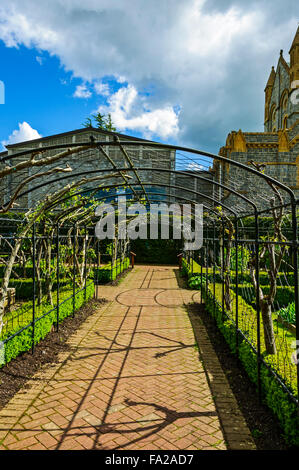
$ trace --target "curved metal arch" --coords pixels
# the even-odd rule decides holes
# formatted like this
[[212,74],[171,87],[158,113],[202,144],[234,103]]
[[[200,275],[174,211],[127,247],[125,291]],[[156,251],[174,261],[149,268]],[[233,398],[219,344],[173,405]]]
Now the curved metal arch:
[[[221,215],[214,209],[204,204],[202,204],[205,209],[207,211],[215,213],[216,215],[221,217]],[[165,199],[165,201],[161,201],[160,199],[153,199],[152,202],[157,203],[165,202],[169,203],[174,202],[169,199]],[[194,200],[183,197],[182,196],[178,196],[178,199],[180,199],[189,203],[194,203]],[[130,202],[134,202],[140,200],[135,197],[135,198],[130,199]],[[116,205],[117,203],[117,201],[112,201],[108,203],[112,205]],[[153,194],[158,196],[161,195],[165,196],[165,193],[155,193]],[[97,201],[100,201],[106,199],[105,195],[104,197],[97,199]],[[227,209],[231,211],[234,216],[236,216],[236,213],[230,209]],[[145,206],[144,206],[145,208],[147,207]]]
[[[222,216],[214,209],[209,207],[204,204],[202,204],[205,210],[214,213],[217,217]],[[191,199],[185,198],[179,195],[178,199],[180,199],[184,201],[190,203],[195,202]],[[161,203],[161,199],[153,199],[152,202],[155,203]],[[115,205],[116,206],[118,202],[116,201],[112,201],[108,203],[113,206]],[[137,202],[139,199],[135,197],[135,198],[130,199],[130,202]],[[165,196],[165,193],[154,193],[154,195],[158,196],[160,195]],[[101,197],[103,198],[99,198],[96,200],[100,201],[106,199],[106,196]],[[166,199],[163,202],[171,203],[172,201],[170,199]],[[84,193],[85,192],[89,191],[90,190],[86,190],[81,193],[76,193],[76,195],[79,195]],[[59,220],[59,216],[56,220],[57,224]]]
[[[204,208],[205,209],[210,212],[214,213],[217,217],[221,217],[221,216],[217,211],[202,204]],[[183,200],[187,202],[191,203],[194,201],[181,197],[178,198]],[[136,203],[139,199],[135,197],[129,201],[135,202],[136,200]],[[112,202],[108,204],[114,205],[117,205],[117,201],[110,201]],[[157,203],[161,202],[161,200],[157,199],[158,200],[153,199],[154,204],[155,203],[157,202]],[[154,193],[157,195],[166,195],[163,193]],[[170,203],[172,202],[168,199],[167,199],[163,202],[167,202]],[[102,198],[98,200],[105,199],[103,198]],[[59,219],[58,217],[57,221],[57,223]],[[215,226],[215,221],[213,223]],[[80,226],[80,223],[79,224]]]
[[51,145],[50,146],[27,150],[11,155],[3,157],[1,161],[3,162],[20,156],[34,153],[38,153],[42,151],[86,146],[86,150],[101,146],[105,147],[110,146],[118,146],[122,145],[127,146],[145,146],[159,149],[178,150],[185,152],[204,156],[224,162],[243,169],[244,171],[249,172],[267,181],[268,181],[284,190],[290,195],[292,202],[296,201],[294,193],[291,189],[279,181],[276,180],[268,175],[261,173],[255,169],[237,161],[229,159],[220,155],[216,155],[211,153],[196,149],[168,144],[161,144],[156,142],[144,141],[131,141],[111,141],[110,142],[104,141],[99,141],[75,143]]
[[[73,173],[62,176],[53,180],[42,183],[31,188],[21,193],[17,196],[16,200],[36,190],[53,183],[74,177],[92,174],[101,173],[105,173],[110,172],[115,170],[111,169],[105,169],[89,170],[79,173]],[[151,172],[156,171],[166,173],[177,174],[182,176],[186,176],[190,178],[190,174],[184,171],[161,168],[137,167],[136,170],[139,171],[147,171]],[[249,199],[243,195],[221,183],[215,182],[213,183],[222,189],[227,190],[253,207],[255,213],[257,212],[257,208],[255,204]],[[192,178],[194,178],[211,183],[212,185],[213,181],[200,175],[191,175]],[[187,189],[174,185],[166,185],[170,188],[172,186],[172,189],[181,189],[185,190]],[[128,171],[132,171],[125,167],[118,168],[118,172]],[[221,202],[219,200],[214,198],[213,200],[218,204]],[[136,183],[134,183],[134,186],[139,185]],[[102,189],[103,189],[107,186],[103,186]],[[201,196],[205,196],[202,193]],[[144,185],[148,183],[143,183]],[[175,198],[175,194],[173,197]]]
[[[179,197],[180,200],[190,203],[194,202],[193,201],[183,197]],[[215,212],[216,215],[218,213],[214,210],[208,207],[203,204],[203,207],[208,210],[212,212]],[[115,206],[117,205],[117,201],[112,201],[108,203],[113,206],[115,205]],[[153,203],[158,203],[162,201],[159,199],[153,199]],[[134,198],[129,200],[132,202],[136,202],[140,199]],[[170,199],[166,199],[162,202],[172,203]],[[154,193],[157,195],[166,195],[163,193]],[[99,199],[99,200],[100,201],[102,198]],[[145,205],[144,207],[147,209]]]
[[[179,186],[165,184],[159,183],[143,183],[144,186],[154,186],[179,189],[185,191],[192,193],[209,200],[215,202],[220,205],[225,209],[230,212],[236,217],[238,216],[235,211],[221,202],[210,196],[205,195],[204,193]],[[82,190],[64,198],[59,199],[54,203],[47,209],[49,210],[54,207],[60,203],[70,199],[74,196],[84,194],[90,192],[95,188],[87,188],[89,189]],[[124,184],[114,184],[112,185],[108,185],[103,189],[112,188],[118,188],[124,186]],[[100,200],[105,199],[110,196],[107,195],[102,198],[96,199]],[[171,195],[171,197],[175,199],[180,197]],[[189,200],[194,203],[199,201],[193,200]],[[117,197],[117,195],[111,195],[111,197]],[[208,209],[213,209],[206,206],[204,206]],[[160,194],[165,196],[165,192]],[[135,186],[139,186],[137,183]],[[153,193],[156,194],[158,193]]]

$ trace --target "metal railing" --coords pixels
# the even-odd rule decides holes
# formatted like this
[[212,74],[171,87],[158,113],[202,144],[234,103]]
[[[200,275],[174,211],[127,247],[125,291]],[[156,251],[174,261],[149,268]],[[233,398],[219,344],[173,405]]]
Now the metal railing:
[[[298,250],[298,241],[294,243],[292,227],[283,227],[285,241],[281,242],[271,239],[271,228],[263,229],[259,227],[258,236],[255,227],[242,227],[242,218],[235,220],[235,230],[232,242],[233,260],[231,257],[228,271],[225,266],[225,261],[228,239],[225,231],[223,222],[219,224],[215,223],[205,228],[202,248],[196,252],[184,252],[184,258],[189,274],[189,278],[198,279],[196,287],[200,286],[201,299],[207,303],[212,314],[223,325],[228,321],[230,332],[234,332],[229,344],[238,355],[240,344],[244,341],[249,345],[255,357],[255,379],[261,400],[264,393],[261,377],[261,365],[265,366],[293,402],[298,406],[298,351],[299,345],[298,322],[298,300],[296,293],[298,282],[297,262]],[[283,256],[279,272],[276,278],[276,295],[271,307],[276,349],[275,355],[266,352],[264,325],[260,302],[259,290],[263,291],[263,296],[268,296],[271,272],[261,260],[261,252],[267,245],[271,245],[278,256],[284,246]],[[254,263],[256,282],[255,288],[249,266]],[[281,317],[289,310],[295,313],[291,319]],[[228,294],[230,303],[225,301]]]

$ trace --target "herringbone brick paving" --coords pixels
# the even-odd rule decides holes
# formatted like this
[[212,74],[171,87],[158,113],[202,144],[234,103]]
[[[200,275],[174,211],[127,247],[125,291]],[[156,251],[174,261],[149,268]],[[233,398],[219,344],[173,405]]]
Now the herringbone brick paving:
[[[72,350],[60,356],[60,363],[46,368],[32,378],[0,412],[0,449],[7,449],[136,449],[189,450],[239,448],[252,449],[254,445],[248,429],[201,323],[194,329],[201,357],[197,349],[193,331],[188,314],[187,303],[199,300],[199,292],[179,288],[175,269],[171,267],[138,266],[116,287],[107,286],[98,288],[98,296],[109,299],[110,303],[99,307],[69,340]],[[222,409],[216,408],[211,388],[214,381],[219,390],[219,397]],[[208,369],[202,363],[206,354]]]

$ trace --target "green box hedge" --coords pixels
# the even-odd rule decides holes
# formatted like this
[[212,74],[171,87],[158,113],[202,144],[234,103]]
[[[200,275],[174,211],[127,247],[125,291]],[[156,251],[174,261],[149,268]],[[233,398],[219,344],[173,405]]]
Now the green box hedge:
[[[279,310],[279,309],[287,306],[294,301],[294,288],[287,286],[277,286],[277,289],[274,302],[274,310]],[[257,305],[256,304],[256,295],[255,290],[253,286],[244,285],[239,283],[238,288],[238,292],[243,298],[246,302],[253,306]],[[264,294],[268,294],[270,290],[270,286],[261,286]],[[236,288],[235,285],[232,284],[231,287],[235,292]]]
[[[23,352],[30,350],[33,345],[32,307],[32,302],[29,302],[22,306],[22,324],[9,329],[5,332],[5,336],[1,339],[5,342],[5,363],[9,363],[13,359]],[[52,307],[49,303],[44,303],[38,310],[34,330],[34,344],[38,343],[50,332],[52,327],[57,321],[57,309]],[[60,299],[59,316],[59,322],[62,322],[65,318],[73,313],[73,304],[72,289],[68,289],[61,293]],[[92,281],[86,288],[86,300],[85,297],[85,288],[75,294],[75,310],[77,310],[94,295],[94,284]],[[22,325],[24,329],[22,331]]]
[[[298,408],[287,393],[269,370],[265,364],[261,361],[261,386],[263,397],[265,402],[278,418],[287,442],[292,445],[299,446],[299,431]],[[236,332],[234,322],[224,315],[220,304],[214,297],[212,292],[206,288],[205,280],[203,279],[203,287],[202,291],[206,309],[215,319],[218,327],[224,337],[232,352],[236,353]],[[238,355],[250,379],[257,385],[258,376],[257,367],[257,356],[255,352],[246,340],[241,338],[239,339]],[[193,280],[194,288],[200,289],[201,283],[195,282],[195,276],[192,277],[191,269],[186,260],[183,258],[183,273],[188,274],[189,282]]]
[[[277,276],[277,286],[294,286],[294,272],[280,272]],[[206,268],[205,266],[201,267],[197,262],[193,260],[193,274],[200,274],[202,270],[203,275],[208,275],[208,278],[211,282],[214,278],[214,269],[211,267]],[[239,283],[251,283],[251,277],[248,270],[243,272],[239,271],[238,276]],[[269,285],[269,275],[264,271],[260,271],[259,276],[260,285],[265,286]],[[221,282],[221,277],[219,268],[215,268],[215,282]],[[236,274],[234,270],[231,270],[231,283],[235,284]],[[188,275],[192,275],[192,269],[190,264],[190,272],[188,272]],[[183,264],[186,263],[188,264],[186,259],[183,258]]]
[[116,279],[116,277],[129,267],[130,263],[130,261],[129,257],[127,257],[122,260],[118,258],[112,269],[111,262],[103,266],[97,270],[95,270],[95,276],[94,274],[95,282],[95,283],[102,284],[104,284],[108,282]]
[[[9,286],[11,288],[15,288],[16,292],[16,299],[19,300],[27,300],[32,299],[33,291],[33,280],[31,279],[10,279]],[[66,286],[70,281],[67,279],[61,279],[59,283],[61,288]],[[45,286],[45,282],[43,279],[42,284],[42,288],[44,292]],[[56,281],[53,285],[53,290],[57,289],[57,284]],[[36,295],[37,293],[37,282],[36,284]]]

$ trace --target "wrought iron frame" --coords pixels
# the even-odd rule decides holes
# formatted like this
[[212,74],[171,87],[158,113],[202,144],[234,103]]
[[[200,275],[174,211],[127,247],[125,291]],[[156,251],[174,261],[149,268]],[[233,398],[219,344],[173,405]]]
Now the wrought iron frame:
[[[196,203],[200,199],[207,201],[203,204],[205,211],[211,214],[220,214],[215,209],[218,205],[232,217],[235,228],[235,237],[234,242],[236,247],[241,246],[245,241],[239,237],[239,229],[243,219],[250,216],[254,217],[254,239],[249,241],[254,245],[256,257],[257,290],[260,286],[259,263],[259,248],[262,244],[271,243],[260,239],[260,217],[268,213],[274,207],[259,208],[255,199],[246,196],[234,187],[198,174],[172,168],[135,166],[126,150],[136,147],[148,148],[154,151],[166,150],[202,156],[239,169],[275,186],[288,195],[289,201],[281,205],[275,205],[274,208],[284,207],[290,210],[292,231],[290,239],[285,244],[292,249],[293,257],[294,291],[294,298],[296,314],[296,340],[299,345],[299,300],[298,277],[298,227],[296,210],[299,203],[292,189],[268,175],[240,162],[207,152],[186,147],[145,141],[135,141],[114,139],[114,141],[97,141],[93,138],[87,142],[51,145],[38,148],[24,150],[15,154],[2,157],[1,162],[12,162],[14,158],[55,150],[86,146],[86,150],[98,149],[110,164],[111,168],[89,170],[60,176],[37,185],[20,193],[17,199],[25,196],[49,185],[59,183],[79,177],[118,172],[124,182],[115,184],[103,184],[100,189],[116,189],[125,185],[129,187],[134,196],[130,203],[144,198],[148,205],[162,200],[154,198],[164,196],[163,201],[170,203],[179,200]],[[171,183],[153,182],[148,179],[143,180],[140,176],[141,172],[150,175],[156,172],[171,176],[187,176],[195,181],[208,183],[214,187],[226,192],[251,207],[251,211],[244,212],[230,206],[220,199],[197,190]],[[256,294],[256,303],[258,342],[256,353],[258,366],[258,389],[261,396],[260,369],[262,363],[269,367],[261,355],[260,332],[260,311],[258,294]],[[104,149],[108,147],[117,147],[125,158],[129,166],[119,167]],[[212,242],[214,249],[217,238],[215,220],[209,220],[206,225],[206,233],[212,229],[213,233],[212,239],[205,237],[205,243]],[[240,334],[247,342],[248,340],[238,326],[238,300],[237,299],[236,311],[236,345],[237,349]],[[163,192],[151,193],[146,190],[147,186],[151,187],[166,188],[175,192],[167,194]],[[279,376],[270,368],[292,399],[298,406],[298,400],[285,385]],[[74,195],[83,195],[95,189],[95,187],[81,189]],[[137,181],[129,182],[124,173],[132,173]],[[68,198],[64,197],[55,202],[52,208],[57,207]],[[239,272],[236,268],[236,300],[238,297],[238,280]],[[59,224],[57,226],[57,253],[59,253]],[[299,366],[297,362],[297,386],[299,395]],[[177,190],[188,193],[187,197],[176,195]],[[99,202],[104,201],[107,196],[97,198]],[[35,246],[35,233],[33,229],[33,247]],[[57,277],[59,282],[59,266],[57,262]],[[57,297],[59,301],[59,285],[58,281]],[[224,223],[222,219],[222,234],[223,238]],[[35,322],[33,309],[33,332]],[[222,300],[223,315],[225,313]],[[33,248],[33,260],[35,255]],[[189,253],[187,257],[191,260]]]

